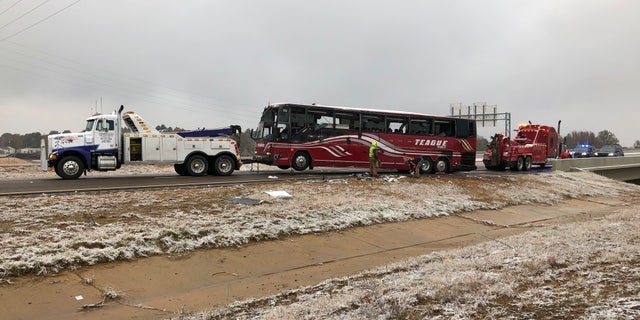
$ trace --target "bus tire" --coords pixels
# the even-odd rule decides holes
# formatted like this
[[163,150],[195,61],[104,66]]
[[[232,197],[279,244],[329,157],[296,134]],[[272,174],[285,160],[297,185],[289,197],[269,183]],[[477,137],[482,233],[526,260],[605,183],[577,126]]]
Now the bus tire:
[[310,165],[310,159],[309,155],[305,152],[296,152],[293,158],[292,164],[292,168],[297,171],[303,171],[307,169]]
[[527,156],[524,163],[524,171],[530,171],[532,166],[532,160],[531,156]]
[[420,173],[423,174],[429,174],[433,172],[433,162],[430,157],[423,157],[422,160],[422,164],[420,169]]
[[56,172],[61,178],[66,180],[79,178],[82,174],[84,172],[85,168],[84,164],[81,159],[76,156],[67,156],[57,163],[56,168]]
[[177,174],[181,176],[187,176],[188,174],[186,170],[185,164],[174,164],[174,169]]
[[215,159],[214,164],[214,168],[213,168],[216,175],[225,176],[231,175],[233,173],[234,169],[234,160],[228,155],[220,155]]
[[186,170],[189,176],[202,176],[206,174],[208,169],[208,161],[204,156],[200,155],[194,155],[189,157],[186,163]]
[[516,171],[523,171],[524,169],[524,158],[520,156],[517,160],[516,163]]
[[449,172],[449,163],[447,159],[442,157],[437,159],[434,165],[434,169],[436,173],[445,173]]

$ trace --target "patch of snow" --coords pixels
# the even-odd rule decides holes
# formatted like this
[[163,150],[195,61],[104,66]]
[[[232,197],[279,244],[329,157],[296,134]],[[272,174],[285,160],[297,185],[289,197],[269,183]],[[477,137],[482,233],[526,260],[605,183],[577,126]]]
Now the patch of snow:
[[[273,296],[234,303],[225,308],[194,315],[184,319],[212,319],[223,318],[246,319],[302,319],[335,318],[345,319],[398,318],[458,319],[477,318],[525,319],[538,318],[617,319],[637,319],[640,315],[640,247],[639,235],[640,219],[633,209],[617,211],[598,221],[588,221],[541,229],[502,239],[514,248],[507,248],[499,242],[487,242],[470,247],[426,255],[347,277],[328,280],[317,285],[284,292]],[[594,244],[594,234],[610,237]],[[564,247],[561,243],[572,243],[571,247]]]

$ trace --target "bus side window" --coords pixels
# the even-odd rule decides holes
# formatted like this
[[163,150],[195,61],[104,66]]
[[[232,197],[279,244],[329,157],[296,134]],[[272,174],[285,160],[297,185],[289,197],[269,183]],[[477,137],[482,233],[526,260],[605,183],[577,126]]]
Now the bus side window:
[[387,121],[386,132],[389,133],[402,134],[406,133],[405,130],[406,130],[408,121],[406,119],[398,118],[387,117]]
[[454,123],[451,121],[436,121],[435,124],[435,132],[437,136],[454,136],[453,127],[454,129]]
[[432,119],[420,118],[414,118],[411,120],[410,129],[410,134],[417,135],[432,135]]
[[362,115],[363,121],[363,132],[372,132],[377,133],[386,131],[385,130],[385,123],[383,117],[383,116],[371,114],[364,114]]
[[476,134],[475,121],[473,120],[461,119],[457,119],[455,123],[455,136],[459,138],[465,138],[474,137]]
[[335,121],[336,129],[340,130],[353,131],[358,131],[360,127],[359,115],[357,112],[341,111],[335,113]]

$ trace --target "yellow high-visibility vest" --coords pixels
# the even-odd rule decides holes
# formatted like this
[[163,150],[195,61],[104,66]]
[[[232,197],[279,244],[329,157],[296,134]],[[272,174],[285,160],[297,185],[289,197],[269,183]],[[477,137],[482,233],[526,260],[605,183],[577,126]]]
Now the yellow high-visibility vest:
[[375,151],[376,153],[377,146],[377,142],[375,141],[373,141],[370,147],[369,153],[369,157],[371,158],[375,158],[376,156]]

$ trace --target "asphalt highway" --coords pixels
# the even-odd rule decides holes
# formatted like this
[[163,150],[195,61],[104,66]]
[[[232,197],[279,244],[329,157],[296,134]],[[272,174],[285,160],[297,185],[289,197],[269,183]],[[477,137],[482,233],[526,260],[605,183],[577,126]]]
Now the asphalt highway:
[[[0,180],[0,196],[23,196],[47,194],[86,192],[102,192],[126,190],[211,187],[218,187],[227,185],[260,184],[288,181],[332,179],[351,177],[362,174],[367,170],[359,168],[317,168],[300,172],[293,172],[286,170],[236,171],[231,176],[204,176],[200,177],[180,176],[174,173],[158,174],[116,174],[103,175],[99,172],[92,172],[75,180],[64,180],[53,174],[46,178],[28,178],[22,179]],[[451,173],[455,174],[484,174],[496,175],[507,174],[523,174],[519,173],[492,171],[487,171],[479,161],[477,165],[478,169],[474,171]],[[380,170],[379,174],[399,174],[395,171],[390,171]],[[532,172],[538,172],[535,168]],[[431,175],[422,175],[426,177]]]

